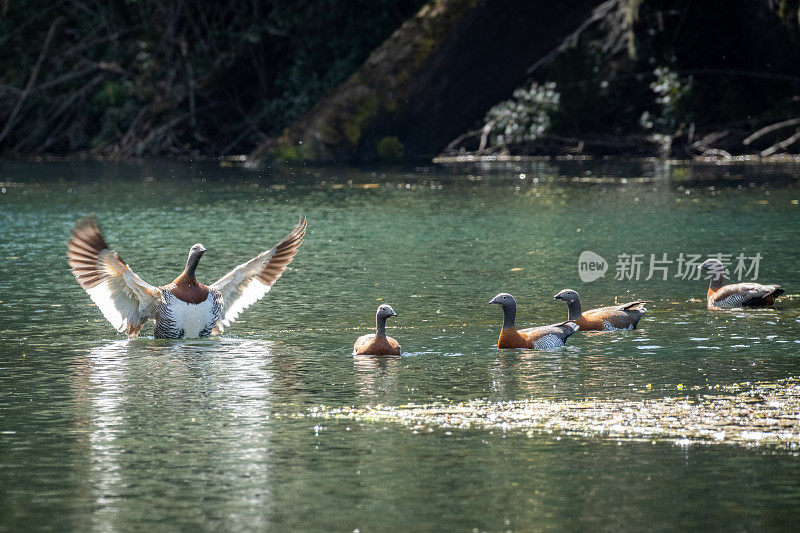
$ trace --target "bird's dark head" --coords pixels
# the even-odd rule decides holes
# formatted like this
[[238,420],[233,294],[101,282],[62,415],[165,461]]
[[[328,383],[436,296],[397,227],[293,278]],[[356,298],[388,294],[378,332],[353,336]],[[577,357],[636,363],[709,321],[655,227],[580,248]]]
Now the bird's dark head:
[[710,258],[703,262],[699,267],[702,270],[709,270],[710,272],[721,271],[723,270],[724,266],[718,259]]
[[514,297],[510,294],[506,293],[500,293],[493,298],[487,303],[492,304],[497,304],[504,308],[510,306],[515,306],[516,304]]
[[504,318],[503,325],[503,329],[512,328],[513,329],[516,315],[516,302],[513,296],[507,293],[500,293],[489,301],[490,304],[496,304],[500,305],[503,311]]
[[389,317],[393,317],[397,316],[397,315],[390,305],[383,304],[378,307],[376,315],[376,319],[385,319]]
[[565,289],[556,294],[553,298],[563,300],[567,302],[567,303],[579,301],[579,296],[577,292],[573,290],[569,289]]
[[191,247],[187,261],[185,272],[191,276],[194,276],[196,269],[200,259],[206,251],[206,249],[202,244],[198,243]]
[[712,280],[712,284],[721,284],[723,276],[725,273],[725,266],[719,259],[709,258],[699,266],[700,270],[707,270],[709,274],[709,278]]

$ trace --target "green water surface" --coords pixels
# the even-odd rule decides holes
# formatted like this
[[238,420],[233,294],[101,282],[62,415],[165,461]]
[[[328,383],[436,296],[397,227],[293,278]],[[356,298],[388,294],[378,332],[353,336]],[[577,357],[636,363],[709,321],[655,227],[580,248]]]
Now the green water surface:
[[[0,530],[70,530],[483,531],[797,528],[800,515],[800,462],[793,450],[727,445],[688,445],[481,430],[419,431],[403,426],[291,417],[317,406],[397,405],[435,401],[610,398],[631,399],[686,395],[692,388],[800,376],[800,253],[800,166],[634,164],[603,162],[504,163],[440,167],[356,169],[340,167],[240,169],[205,163],[2,163],[0,172]],[[207,284],[280,240],[303,214],[310,228],[298,256],[267,297],[249,309],[219,339],[156,341],[149,326],[131,342],[115,333],[70,274],[64,251],[70,228],[83,215],[97,216],[108,242],[143,279],[158,286],[179,275],[191,244],[200,241],[208,248],[197,274]],[[501,321],[501,309],[486,302],[501,290],[517,296],[519,325],[542,325],[566,319],[566,306],[551,297],[564,287],[579,290],[587,308],[643,298],[650,309],[636,331],[575,334],[564,348],[545,351],[499,351],[495,347]],[[761,256],[758,281],[783,284],[789,294],[773,310],[713,311],[705,309],[706,281],[680,278],[675,263],[648,280],[650,254],[676,261],[681,253]],[[388,333],[402,343],[403,358],[352,358],[354,339],[372,330],[378,304],[389,303],[400,316],[389,321]],[[589,249],[609,263],[605,276],[588,284],[578,277],[578,255]],[[640,279],[615,279],[620,254],[644,254]]]

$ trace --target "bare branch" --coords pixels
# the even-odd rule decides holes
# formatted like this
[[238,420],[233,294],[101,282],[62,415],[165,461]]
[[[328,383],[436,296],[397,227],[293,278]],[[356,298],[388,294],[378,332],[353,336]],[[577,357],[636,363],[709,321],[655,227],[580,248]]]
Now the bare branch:
[[766,134],[776,130],[800,124],[800,118],[792,118],[794,119],[785,120],[765,127],[755,132],[743,140],[743,145],[749,145],[753,141],[761,137]]
[[461,135],[452,141],[445,147],[444,151],[455,149],[460,143],[467,139],[472,137],[476,137],[481,134],[482,130],[471,130]]
[[800,140],[800,130],[797,130],[793,135],[786,139],[769,147],[761,152],[761,156],[769,156],[779,151],[783,151],[784,150],[799,140]]
[[[51,129],[48,137],[37,149],[37,151],[42,151],[48,148],[55,141],[57,136],[66,124],[66,119],[71,114],[70,107],[75,100],[82,98],[106,76],[102,73],[96,76],[77,91],[73,92],[67,100],[61,104],[57,110],[50,115],[50,123],[67,111],[70,111],[60,123]],[[26,141],[17,145],[14,149],[19,149],[19,147],[30,140],[30,136]]]
[[25,101],[33,89],[34,84],[38,76],[42,64],[45,58],[56,29],[64,18],[60,16],[54,20],[49,29],[44,42],[42,49],[35,65],[32,70],[25,88],[19,98],[3,130],[0,134],[0,145],[13,127],[17,117]]
[[724,150],[719,149],[709,148],[701,153],[699,156],[695,156],[695,159],[700,159],[710,157],[718,157],[727,160],[734,158],[730,153]]
[[530,67],[529,67],[526,74],[530,75],[540,67],[551,62],[562,52],[577,41],[581,34],[588,28],[596,22],[606,19],[611,11],[619,4],[620,0],[608,0],[596,8],[592,11],[592,16],[583,21],[579,27],[562,41],[558,46],[549,52]]
[[492,129],[495,124],[495,121],[490,121],[486,124],[485,124],[481,131],[481,135],[480,142],[478,150],[482,151],[486,148],[488,141],[488,137]]

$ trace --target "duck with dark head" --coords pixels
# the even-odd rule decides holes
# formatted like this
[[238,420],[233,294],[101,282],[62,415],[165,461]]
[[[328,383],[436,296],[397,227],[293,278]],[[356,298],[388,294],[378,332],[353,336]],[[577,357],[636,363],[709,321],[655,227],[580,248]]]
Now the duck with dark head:
[[707,295],[707,307],[711,309],[749,307],[764,307],[773,305],[776,298],[785,293],[780,285],[767,285],[756,283],[742,283],[723,285],[723,276],[725,269],[723,263],[717,259],[711,258],[700,265],[700,269],[709,272],[710,280]]
[[597,308],[582,312],[580,297],[576,291],[566,288],[555,295],[553,299],[560,299],[566,302],[568,307],[568,319],[577,323],[582,331],[604,331],[624,329],[636,329],[640,320],[647,311],[644,305],[648,301],[635,301],[617,305]]
[[502,329],[498,341],[498,349],[513,349],[526,348],[543,349],[564,346],[568,337],[577,331],[579,327],[575,322],[569,321],[540,327],[517,330],[515,324],[517,306],[514,297],[507,293],[500,293],[490,300],[488,304],[496,304],[501,306],[504,317]]
[[387,336],[385,330],[386,320],[390,317],[396,317],[397,315],[389,305],[379,305],[376,314],[376,333],[364,335],[358,338],[354,345],[353,351],[353,355],[388,356],[398,356],[402,353],[399,343],[393,338]]

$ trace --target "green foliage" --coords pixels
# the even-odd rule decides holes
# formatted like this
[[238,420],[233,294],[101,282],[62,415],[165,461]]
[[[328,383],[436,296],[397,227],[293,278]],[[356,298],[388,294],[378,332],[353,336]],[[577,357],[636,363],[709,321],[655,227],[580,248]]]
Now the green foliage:
[[796,28],[800,27],[800,0],[773,0],[777,5],[777,12],[783,23],[792,28]]
[[551,82],[540,85],[534,82],[529,88],[522,87],[515,90],[511,99],[501,102],[490,109],[486,116],[485,122],[492,124],[491,129],[491,139],[493,145],[498,146],[513,143],[520,143],[534,140],[547,132],[551,125],[551,116],[559,110],[560,93],[556,90],[556,84]]
[[383,159],[394,160],[403,158],[404,152],[404,146],[397,136],[388,136],[381,139],[377,142],[376,149],[378,156]]
[[[721,0],[685,3],[675,0],[620,0],[614,4],[604,3],[598,10],[607,9],[580,33],[567,41],[555,59],[534,73],[536,79],[555,83],[560,95],[557,108],[550,110],[536,122],[529,119],[525,126],[559,135],[584,139],[627,136],[644,133],[670,139],[688,131],[690,124],[695,139],[704,133],[727,130],[732,143],[767,124],[800,114],[800,102],[796,97],[800,83],[796,68],[799,51],[797,46],[800,6],[799,0],[777,0],[761,4],[743,1],[732,3]],[[494,127],[497,142],[527,140],[520,122],[512,120]],[[495,108],[485,120],[498,118],[499,108]],[[517,130],[503,131],[508,123],[517,123]],[[513,115],[513,108],[504,103],[506,116]],[[534,108],[521,114],[539,117]]]
[[653,73],[656,79],[649,86],[655,96],[655,102],[660,108],[660,114],[654,117],[649,111],[645,110],[640,117],[640,125],[646,130],[664,134],[671,134],[677,129],[679,120],[688,118],[682,108],[682,103],[691,89],[692,77],[682,78],[667,67],[657,67]]
[[344,125],[343,130],[345,135],[352,146],[357,146],[360,140],[364,128],[378,112],[378,101],[376,97],[370,96],[364,100],[350,117]]
[[[35,0],[4,3],[0,21],[0,129],[10,122],[12,127],[0,143],[0,151],[70,153],[85,150],[111,155],[129,155],[196,152],[212,155],[249,151],[265,137],[276,135],[361,65],[371,51],[423,4],[422,0],[302,0],[291,2],[272,0],[233,3],[172,0]],[[42,47],[51,28],[53,36],[46,51]],[[40,54],[43,58],[37,75],[32,77]],[[32,88],[21,98],[30,79]],[[20,109],[11,120],[20,99]]]

